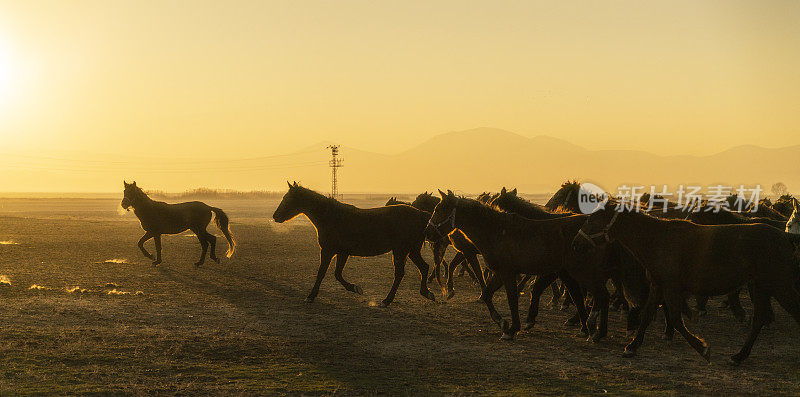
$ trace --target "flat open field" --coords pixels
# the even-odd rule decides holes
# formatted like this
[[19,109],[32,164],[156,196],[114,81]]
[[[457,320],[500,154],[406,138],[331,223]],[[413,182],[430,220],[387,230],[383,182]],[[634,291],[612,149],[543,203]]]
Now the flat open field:
[[[562,326],[570,313],[543,308],[536,329],[521,333],[514,342],[503,342],[484,305],[475,301],[480,293],[466,277],[456,280],[456,296],[446,303],[425,301],[418,293],[419,274],[410,263],[394,304],[388,308],[374,307],[388,292],[393,272],[389,256],[350,259],[344,277],[364,288],[363,297],[344,290],[329,271],[315,304],[303,303],[319,266],[315,230],[303,216],[280,226],[270,220],[277,201],[222,200],[210,203],[228,211],[239,248],[232,259],[193,268],[200,247],[194,237],[181,235],[164,237],[164,263],[154,269],[135,247],[142,232],[132,213],[120,214],[118,199],[0,199],[0,272],[12,285],[0,288],[0,393],[128,393],[323,394],[515,394],[688,393],[729,394],[800,394],[800,330],[776,304],[776,322],[762,332],[750,359],[739,369],[728,366],[726,357],[736,352],[746,336],[746,328],[712,299],[708,315],[689,327],[710,342],[713,361],[708,365],[679,335],[671,343],[660,339],[661,317],[656,320],[636,358],[624,359],[620,355],[627,340],[621,314],[612,311],[608,338],[599,344],[588,344],[575,328]],[[386,200],[377,198],[354,201],[358,206],[377,206]],[[494,297],[500,311],[507,314],[504,292]],[[222,239],[217,252],[224,253],[226,245]],[[520,308],[527,311],[527,294]]]

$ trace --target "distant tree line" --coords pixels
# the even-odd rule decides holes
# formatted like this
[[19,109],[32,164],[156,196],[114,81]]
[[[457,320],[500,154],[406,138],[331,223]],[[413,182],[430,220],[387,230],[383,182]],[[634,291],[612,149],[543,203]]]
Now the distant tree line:
[[170,193],[163,191],[156,190],[150,191],[146,191],[148,195],[154,198],[167,199],[258,199],[281,198],[285,192],[270,191],[264,190],[242,191],[227,189],[215,189],[202,187],[177,193]]

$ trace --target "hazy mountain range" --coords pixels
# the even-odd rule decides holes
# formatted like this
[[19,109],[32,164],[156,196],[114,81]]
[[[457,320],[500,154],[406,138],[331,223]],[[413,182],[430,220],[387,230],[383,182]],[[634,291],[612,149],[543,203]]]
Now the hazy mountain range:
[[[546,136],[526,137],[504,130],[489,128],[479,128],[441,134],[407,151],[394,155],[378,154],[345,147],[341,151],[345,166],[340,171],[341,189],[345,191],[412,192],[440,187],[474,193],[486,190],[496,190],[501,186],[514,186],[525,192],[552,192],[566,179],[596,182],[608,190],[615,190],[620,184],[667,185],[689,184],[706,186],[711,184],[748,185],[761,184],[767,191],[774,182],[785,182],[791,191],[800,185],[800,145],[775,149],[769,149],[750,145],[740,146],[709,156],[661,156],[642,151],[626,150],[589,150],[561,139]],[[330,176],[315,169],[279,173],[286,179],[297,179],[315,187],[328,188]]]
[[[340,171],[340,190],[346,192],[380,192],[411,193],[439,188],[448,188],[465,193],[496,190],[503,186],[516,187],[527,193],[553,192],[566,179],[595,182],[609,191],[615,191],[620,184],[662,185],[759,184],[768,191],[772,183],[783,182],[794,192],[800,191],[800,145],[774,149],[745,145],[707,156],[661,156],[642,151],[624,150],[590,150],[561,139],[546,136],[526,137],[504,130],[489,128],[476,129],[440,134],[406,151],[392,155],[369,152],[347,147],[340,148],[344,166]],[[141,186],[155,190],[178,191],[200,187],[246,190],[284,190],[286,180],[296,180],[307,186],[324,191],[330,189],[329,151],[325,149],[326,141],[303,149],[282,155],[248,159],[175,159],[112,157],[105,159],[96,156],[65,159],[0,158],[0,171],[4,171],[4,180],[0,184],[0,191],[45,191],[56,192],[79,191],[110,192],[122,187],[122,178],[138,180]]]

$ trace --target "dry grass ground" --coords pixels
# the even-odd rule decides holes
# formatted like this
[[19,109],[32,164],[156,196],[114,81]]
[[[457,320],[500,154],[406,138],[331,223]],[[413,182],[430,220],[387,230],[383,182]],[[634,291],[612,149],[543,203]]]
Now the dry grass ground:
[[[419,278],[415,268],[409,265],[395,302],[388,310],[372,306],[387,293],[393,273],[389,256],[350,259],[344,276],[363,287],[365,296],[348,293],[329,274],[314,305],[301,302],[312,284],[319,260],[314,230],[303,217],[279,226],[268,220],[277,202],[235,201],[213,202],[230,213],[239,248],[233,259],[195,269],[192,265],[200,246],[190,235],[164,238],[164,264],[154,269],[134,246],[142,233],[134,216],[117,214],[118,200],[44,200],[0,199],[0,241],[12,241],[18,244],[0,244],[0,274],[9,277],[12,286],[0,286],[0,393],[71,393],[380,394],[484,394],[583,394],[620,393],[800,394],[800,331],[779,308],[775,324],[763,332],[750,359],[740,368],[728,367],[726,360],[743,342],[746,330],[712,300],[708,316],[689,327],[707,339],[712,349],[712,364],[705,363],[680,337],[669,343],[660,339],[658,325],[652,327],[636,359],[620,358],[626,339],[620,313],[612,313],[609,337],[600,344],[588,344],[574,329],[561,326],[568,313],[544,309],[534,331],[521,333],[515,342],[502,342],[483,305],[475,302],[479,291],[465,278],[457,280],[457,296],[447,303],[430,303],[417,294]],[[506,313],[503,294],[496,295],[496,303]],[[133,294],[107,294],[111,288]],[[77,285],[88,292],[66,292]],[[359,205],[381,205],[376,199]],[[112,259],[126,259],[124,263],[105,262]],[[35,284],[46,289],[28,289]]]

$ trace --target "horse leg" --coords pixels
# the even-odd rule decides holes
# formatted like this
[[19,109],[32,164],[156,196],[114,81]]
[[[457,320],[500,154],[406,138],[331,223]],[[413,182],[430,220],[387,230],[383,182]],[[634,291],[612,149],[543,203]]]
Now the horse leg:
[[464,255],[469,265],[470,266],[466,266],[462,265],[467,271],[472,276],[476,279],[481,288],[485,288],[486,284],[483,271],[476,255],[473,253],[469,255]]
[[737,288],[736,290],[728,294],[727,299],[729,308],[737,320],[743,324],[746,320],[746,313],[741,304],[740,297],[740,289]]
[[458,264],[462,263],[467,260],[462,252],[457,252],[453,258],[448,266],[447,270],[447,274],[446,289],[444,289],[445,299],[451,299],[454,295],[454,288],[453,273]]
[[665,316],[669,316],[670,322],[684,338],[706,361],[710,361],[710,350],[705,341],[693,334],[687,330],[683,321],[681,309],[685,301],[679,290],[670,290],[664,290],[664,301],[666,309]]
[[629,310],[626,319],[626,328],[629,337],[633,337],[634,334],[641,320],[641,307],[637,306],[633,306],[629,308]]
[[585,310],[584,301],[581,289],[577,281],[565,272],[561,272],[559,275],[567,291],[575,304],[577,310],[577,314],[581,325],[581,331],[584,335],[588,335],[588,329],[586,325],[587,315]]
[[149,239],[153,238],[153,234],[149,232],[146,232],[143,237],[141,237],[137,244],[139,248],[146,258],[153,260],[155,259],[154,256],[145,249],[144,245]]
[[640,318],[637,330],[633,339],[625,348],[623,353],[623,357],[631,357],[635,355],[636,351],[641,344],[646,330],[653,318],[659,302],[661,299],[661,288],[651,285],[649,291],[647,299],[644,306],[640,312]]
[[487,281],[487,287],[482,292],[480,298],[486,305],[492,319],[496,324],[502,328],[502,318],[497,311],[493,303],[492,299],[494,294],[503,284],[502,279],[498,276],[496,274],[492,274]]
[[200,230],[195,230],[195,233],[201,245],[201,249],[202,249],[201,253],[200,258],[193,266],[198,267],[204,263],[207,252],[208,251],[209,243],[206,236],[207,232]]
[[519,297],[519,292],[516,281],[516,274],[503,274],[503,282],[506,291],[508,304],[511,314],[511,319],[512,321],[510,327],[507,321],[504,320],[502,324],[502,329],[503,333],[501,337],[502,340],[513,340],[514,336],[520,329],[519,307],[518,303]]
[[608,317],[610,298],[609,293],[603,284],[602,288],[598,288],[593,294],[594,297],[593,312],[595,312],[595,308],[599,307],[599,315],[600,317],[595,331],[588,340],[595,343],[607,335]]
[[551,300],[548,304],[549,307],[553,308],[557,308],[559,303],[559,300],[561,296],[561,292],[559,286],[556,282],[551,283],[552,291],[552,296]]
[[210,245],[210,257],[215,263],[219,263],[220,261],[215,252],[216,244],[216,238],[217,237],[212,234],[211,234],[206,231],[206,238]]
[[[732,365],[738,365],[749,356],[753,345],[759,334],[762,327],[766,324],[771,310],[770,303],[770,295],[763,287],[757,286],[749,287],[751,300],[753,304],[753,316],[749,333],[745,342],[740,351],[730,358]],[[779,298],[779,303],[785,308],[789,308],[793,307],[795,319],[800,320],[797,303],[797,293],[794,291],[794,303],[788,295],[782,294],[783,303]],[[784,307],[784,302],[787,303]]]
[[524,289],[525,288],[532,277],[533,276],[529,274],[525,274],[522,278],[517,284],[517,287],[518,293],[522,294]]
[[[437,244],[432,244],[431,248],[434,260],[434,274],[437,285],[441,288],[443,288],[443,282],[441,276],[441,264],[443,263],[445,251],[447,246],[446,245],[442,248]],[[431,282],[430,278],[427,282]]]
[[153,262],[153,266],[159,265],[162,261],[162,257],[161,234],[154,234],[153,239],[154,239],[156,254],[156,258]]
[[[392,302],[395,296],[400,283],[404,275],[404,271],[405,263],[408,253],[403,252],[393,251],[394,277],[392,286],[386,298],[380,303],[379,307],[388,307]],[[422,277],[424,282],[428,274],[424,274],[423,273]]]
[[674,337],[675,325],[672,318],[670,313],[673,309],[669,308],[665,303],[662,308],[664,312],[665,323],[664,332],[662,336],[663,340],[671,341]]
[[525,330],[529,330],[534,327],[538,313],[540,297],[547,287],[553,284],[553,282],[557,277],[556,272],[551,274],[537,276],[532,283],[530,290],[531,297],[530,300],[530,304],[526,322]]
[[349,256],[345,254],[340,253],[336,255],[335,277],[346,290],[352,292],[358,293],[359,295],[363,295],[363,290],[358,286],[354,284],[347,282],[344,278],[342,273],[345,266],[347,260]]
[[435,295],[431,292],[427,286],[426,279],[429,268],[429,266],[425,260],[422,257],[419,250],[413,250],[409,253],[409,257],[416,266],[421,274],[420,293],[422,296],[435,302]]
[[561,292],[561,305],[560,310],[566,310],[569,306],[570,304],[574,303],[574,297],[570,294],[568,292],[564,287],[562,283],[562,286],[560,290]]
[[326,273],[329,266],[331,260],[334,254],[333,253],[323,249],[320,253],[320,264],[314,285],[308,296],[303,300],[307,303],[313,302],[317,295],[322,281]]

